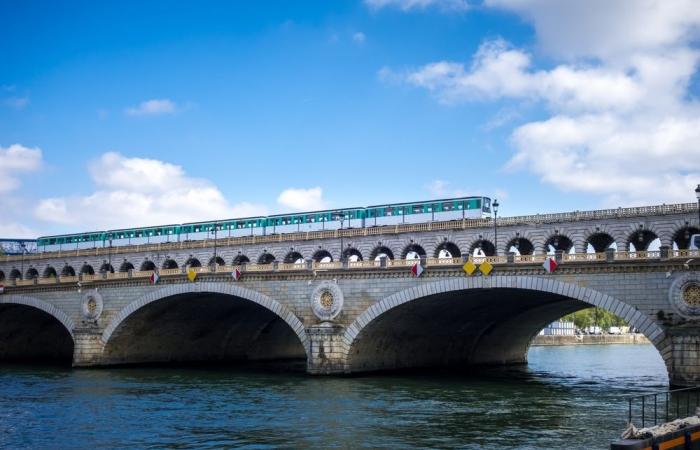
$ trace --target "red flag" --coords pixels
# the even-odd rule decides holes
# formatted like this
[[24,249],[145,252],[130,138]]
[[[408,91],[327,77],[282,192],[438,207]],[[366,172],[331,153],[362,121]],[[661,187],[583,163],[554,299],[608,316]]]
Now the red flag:
[[3,294],[4,292],[4,285],[0,284],[0,294]]
[[424,269],[420,263],[416,263],[411,267],[411,271],[414,277],[420,277],[421,275],[424,271]]
[[153,286],[154,285],[158,282],[159,278],[158,274],[155,272],[153,272],[150,277],[150,282]]
[[241,272],[239,268],[237,268],[233,270],[231,274],[232,276],[233,281],[237,281],[239,280],[241,276]]
[[556,269],[558,265],[554,258],[549,257],[544,261],[543,265],[544,269],[549,273],[551,273]]

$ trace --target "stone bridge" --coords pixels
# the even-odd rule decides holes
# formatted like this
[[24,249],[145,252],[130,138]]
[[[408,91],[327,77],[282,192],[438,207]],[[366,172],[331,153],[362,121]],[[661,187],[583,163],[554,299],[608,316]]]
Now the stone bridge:
[[[697,251],[687,249],[689,235],[699,231],[696,205],[664,205],[655,207],[504,218],[498,222],[498,247],[490,221],[457,221],[280,235],[110,248],[97,248],[0,258],[0,274],[6,287],[0,298],[0,358],[5,360],[54,359],[78,366],[207,361],[299,362],[312,374],[333,374],[421,367],[525,363],[531,339],[549,322],[582,308],[599,306],[623,318],[649,338],[662,356],[674,386],[700,382],[700,275]],[[541,267],[549,252],[561,265],[550,275]],[[419,278],[412,275],[415,256],[426,270]],[[480,267],[469,276],[462,267],[468,259]],[[474,256],[474,248],[481,248],[487,256]],[[160,277],[154,285],[150,277],[155,271]],[[648,250],[657,238],[658,250]],[[486,264],[494,268],[487,276]]]

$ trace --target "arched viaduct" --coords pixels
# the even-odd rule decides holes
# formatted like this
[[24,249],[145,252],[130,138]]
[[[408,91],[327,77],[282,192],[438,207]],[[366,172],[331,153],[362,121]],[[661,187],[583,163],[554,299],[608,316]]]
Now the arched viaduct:
[[[579,222],[580,234],[562,232],[567,224],[544,224],[503,235],[506,243],[532,241],[534,249],[550,242],[561,265],[550,275],[542,268],[545,252],[471,257],[469,233],[482,240],[487,230],[445,230],[364,236],[349,245],[364,257],[339,261],[305,258],[315,246],[329,249],[330,259],[338,258],[331,239],[288,243],[303,258],[280,256],[270,242],[262,244],[277,262],[233,265],[238,250],[224,247],[223,262],[207,265],[206,250],[168,250],[168,256],[152,266],[136,265],[125,271],[62,271],[61,266],[100,265],[87,254],[44,255],[30,260],[33,267],[50,266],[56,272],[36,270],[38,277],[6,279],[5,293],[0,296],[0,360],[50,359],[78,366],[211,361],[297,364],[313,374],[339,374],[420,367],[524,363],[532,337],[546,324],[568,313],[595,305],[622,317],[646,336],[661,354],[673,385],[685,385],[700,382],[700,276],[696,252],[684,250],[676,237],[682,228],[698,226],[690,214],[647,218],[642,229],[628,218],[619,222]],[[644,230],[663,237],[659,251],[627,251],[623,241],[616,251],[608,245],[599,252],[567,252],[565,236],[575,246],[588,229],[593,237],[613,229],[629,230],[641,249],[650,237]],[[467,275],[461,265],[470,257],[478,264],[487,261],[494,266],[492,273]],[[425,271],[421,277],[412,276],[409,252],[417,254]],[[158,260],[149,248],[144,254],[129,248],[128,259]],[[6,258],[0,262],[3,274],[16,270],[17,259]],[[368,257],[376,249],[362,242],[366,238],[382,245],[378,261]],[[185,255],[196,278],[191,281],[182,264]],[[155,286],[148,278],[156,270],[161,275]],[[242,271],[238,281],[231,275],[235,269]],[[242,248],[248,255],[258,243]],[[178,267],[164,265],[172,259]]]

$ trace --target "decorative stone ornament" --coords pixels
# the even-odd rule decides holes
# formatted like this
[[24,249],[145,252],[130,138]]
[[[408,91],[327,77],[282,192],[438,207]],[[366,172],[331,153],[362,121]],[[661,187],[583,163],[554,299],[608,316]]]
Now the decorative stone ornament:
[[323,281],[312,292],[310,300],[314,314],[322,321],[332,321],[341,312],[343,305],[343,293],[336,283],[329,281]]
[[700,274],[696,272],[692,272],[683,274],[673,281],[670,288],[669,295],[669,300],[674,309],[682,316],[688,319],[695,320],[700,320]]
[[85,319],[90,320],[96,320],[100,317],[103,310],[103,300],[101,294],[96,290],[92,290],[87,292],[83,295],[82,304],[82,313]]

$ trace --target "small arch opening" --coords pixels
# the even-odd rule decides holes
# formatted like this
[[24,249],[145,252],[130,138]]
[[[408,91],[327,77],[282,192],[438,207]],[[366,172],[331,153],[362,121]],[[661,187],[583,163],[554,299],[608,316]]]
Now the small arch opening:
[[496,252],[494,244],[488,240],[484,239],[480,239],[473,244],[470,249],[470,255],[476,257],[495,256]]
[[114,268],[110,263],[106,262],[104,262],[100,267],[99,271],[101,274],[110,273],[114,273]]
[[178,265],[176,261],[172,259],[169,258],[165,260],[163,264],[163,269],[177,269],[178,267]]
[[325,263],[332,262],[333,258],[329,251],[322,249],[318,249],[313,255],[312,259],[317,262],[321,263]]
[[258,260],[258,264],[270,264],[275,261],[275,257],[271,253],[265,252],[260,256]]
[[187,267],[201,267],[201,263],[198,259],[194,257],[191,257],[186,260],[185,265]]
[[508,251],[514,253],[518,255],[532,255],[534,251],[534,246],[531,241],[525,238],[521,237],[515,237],[509,242],[506,247]]
[[343,255],[344,259],[350,262],[356,262],[364,260],[361,253],[358,249],[350,247],[348,248],[347,248],[343,251]]
[[650,244],[659,237],[653,232],[649,230],[645,229],[639,229],[631,234],[628,239],[630,246],[629,250],[631,251],[645,251],[649,249]]
[[121,265],[119,269],[119,272],[127,272],[131,270],[134,270],[134,265],[131,263],[127,261],[124,261]]
[[558,251],[562,251],[564,253],[571,253],[574,249],[574,245],[572,240],[568,236],[556,234],[548,238],[546,242],[545,241],[544,249],[547,254],[554,254]]
[[156,270],[156,266],[154,262],[149,260],[146,260],[141,264],[140,271],[154,271]]
[[9,280],[12,281],[18,280],[22,280],[22,274],[19,269],[13,268],[10,272],[9,276]]
[[55,278],[57,277],[57,273],[54,267],[50,266],[48,266],[44,269],[43,273],[43,277],[46,278]]
[[92,266],[86,263],[81,267],[80,272],[81,275],[94,275],[94,270]]
[[26,278],[24,278],[29,280],[38,278],[39,276],[38,270],[35,268],[31,267],[27,269],[26,274]]
[[700,234],[700,228],[693,226],[686,225],[675,232],[673,236],[673,242],[677,248],[677,250],[685,250],[689,249],[690,245],[690,240],[692,236],[696,234]]
[[402,253],[402,259],[410,260],[419,259],[426,257],[426,253],[422,246],[412,243],[405,247]]
[[435,258],[443,259],[452,258],[457,258],[461,257],[461,252],[458,246],[452,242],[448,241],[444,241],[439,245],[438,245],[435,251]]
[[225,264],[225,262],[223,258],[219,256],[215,256],[217,257],[212,257],[209,261],[208,266],[214,266],[215,264],[218,266],[224,266]]
[[390,260],[394,260],[394,255],[392,250],[385,246],[381,245],[376,247],[371,251],[370,260],[377,261],[382,258],[386,258]]
[[298,252],[294,251],[290,251],[285,257],[284,259],[284,263],[287,264],[302,264],[305,262],[303,256]]
[[[615,241],[613,237],[607,233],[603,232],[597,232],[590,235],[587,240],[587,249],[588,253],[593,253],[591,252],[600,253],[605,252],[605,249],[612,248]],[[613,248],[617,248],[616,244]]]
[[233,260],[233,265],[241,265],[250,263],[250,260],[246,255],[242,254],[238,254]]
[[76,275],[75,271],[73,267],[69,265],[67,265],[63,267],[61,271],[61,275],[62,277],[66,277],[71,276],[71,277]]

